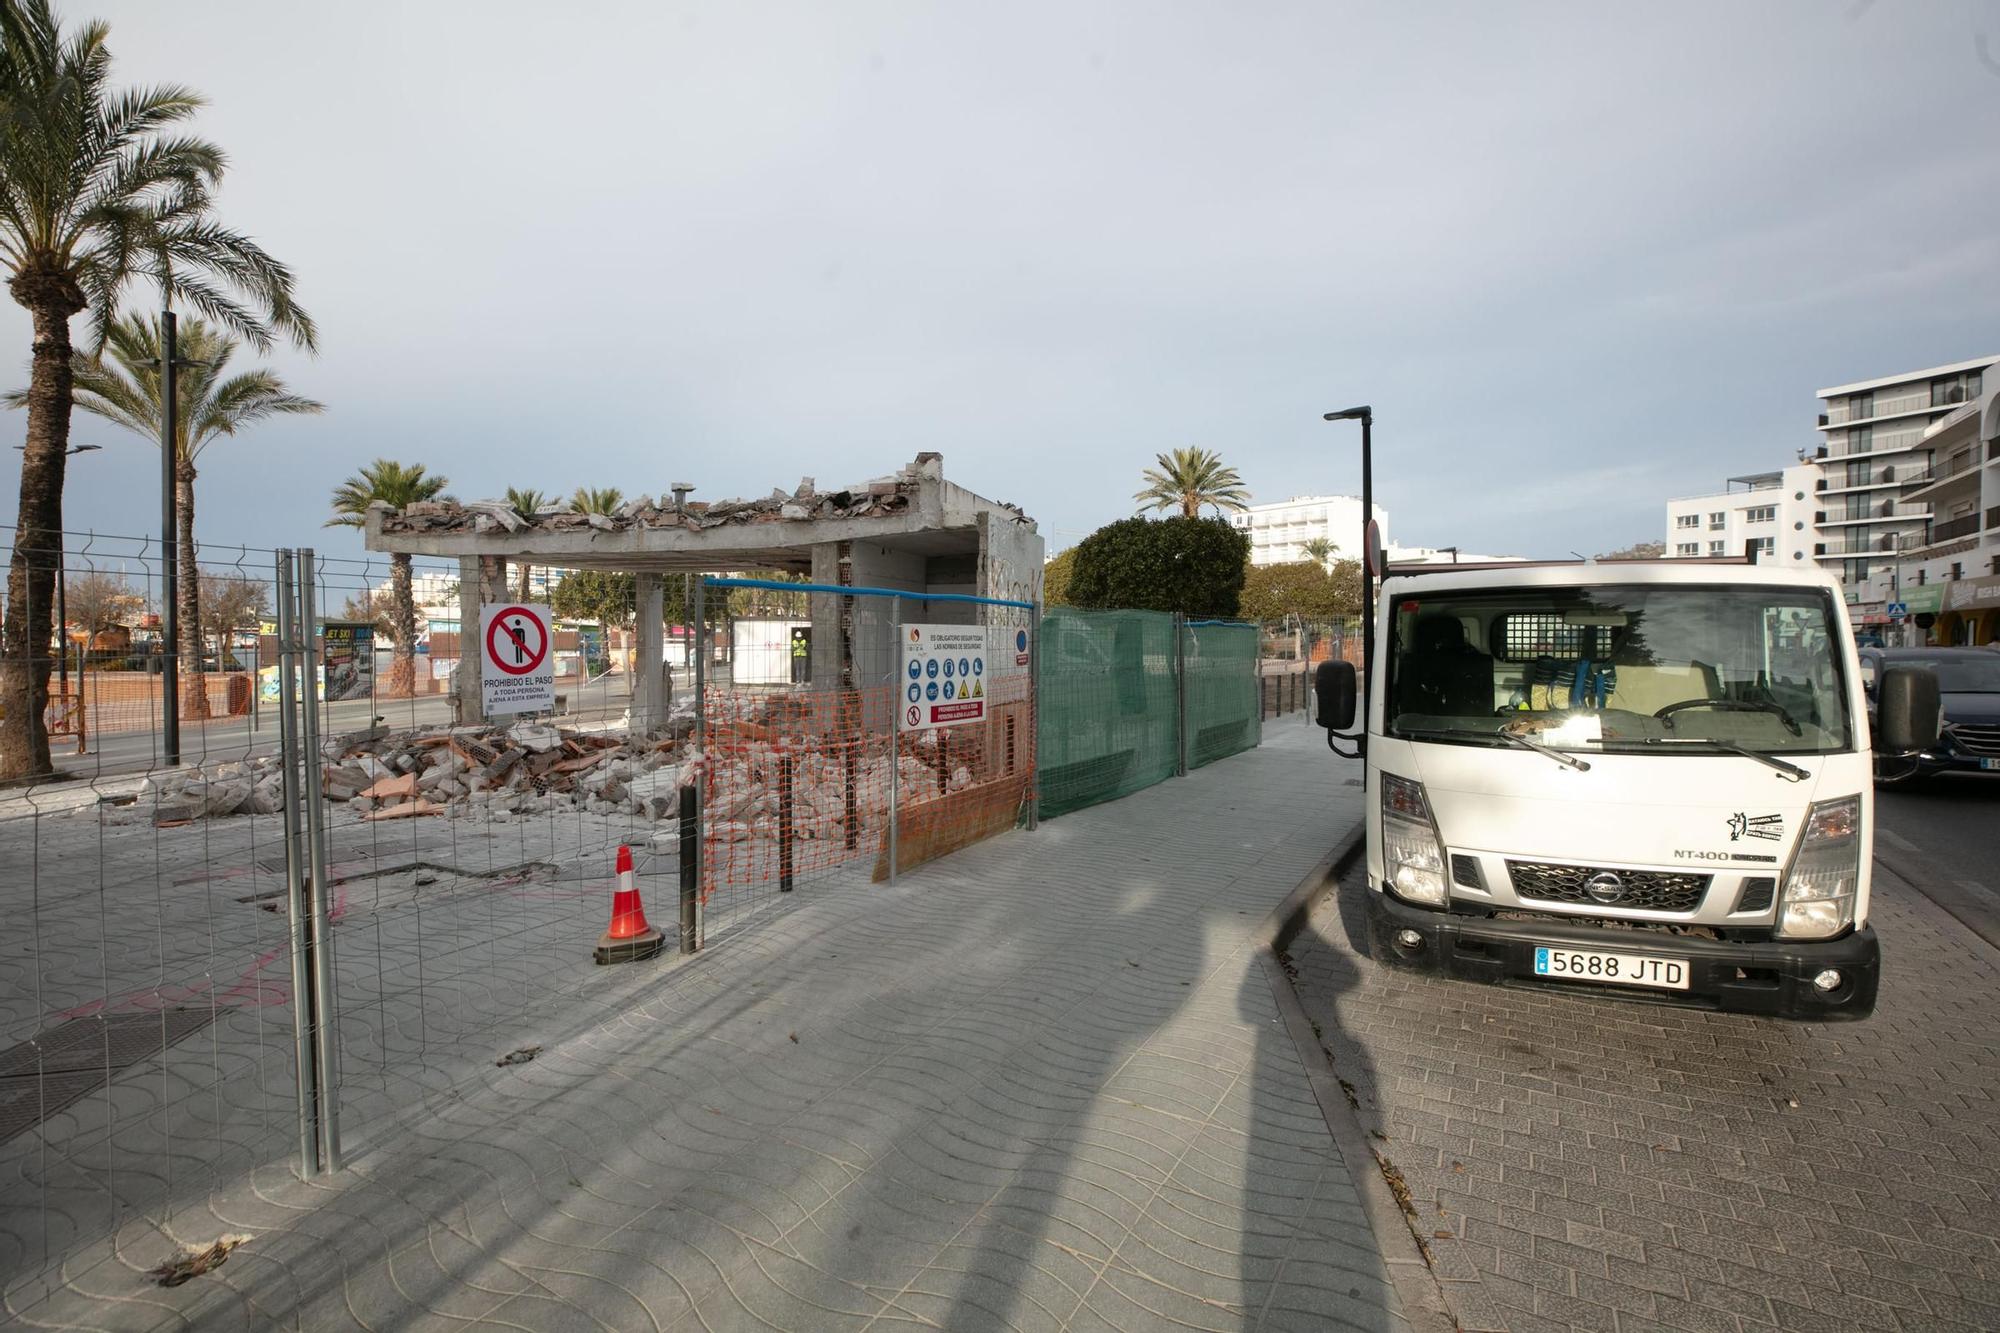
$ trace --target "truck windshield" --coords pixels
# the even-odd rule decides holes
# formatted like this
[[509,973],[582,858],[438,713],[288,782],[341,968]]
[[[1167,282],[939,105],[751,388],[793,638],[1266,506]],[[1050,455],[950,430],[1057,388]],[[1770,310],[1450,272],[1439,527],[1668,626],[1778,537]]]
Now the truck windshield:
[[1601,752],[1643,744],[1650,753],[1697,752],[1732,746],[1767,754],[1834,752],[1850,748],[1852,735],[1830,596],[1817,589],[1727,585],[1611,585],[1464,590],[1396,600],[1388,649],[1387,726],[1391,735],[1450,732],[1455,743],[1506,743],[1510,734],[1556,749]]

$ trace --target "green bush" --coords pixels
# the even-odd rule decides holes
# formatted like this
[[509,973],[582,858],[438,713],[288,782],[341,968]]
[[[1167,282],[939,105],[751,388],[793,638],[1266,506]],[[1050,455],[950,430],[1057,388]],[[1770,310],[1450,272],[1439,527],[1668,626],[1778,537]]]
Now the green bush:
[[1136,517],[1105,525],[1077,545],[1067,598],[1073,605],[1096,609],[1132,609],[1182,613],[1192,617],[1230,617],[1237,616],[1250,545],[1248,535],[1221,519],[1174,517],[1159,521]]

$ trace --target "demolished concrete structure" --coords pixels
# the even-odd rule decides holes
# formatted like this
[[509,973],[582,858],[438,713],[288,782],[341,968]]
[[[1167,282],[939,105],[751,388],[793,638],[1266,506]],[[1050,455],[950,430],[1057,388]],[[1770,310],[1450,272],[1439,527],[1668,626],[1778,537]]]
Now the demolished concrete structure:
[[[523,517],[502,501],[428,502],[397,510],[378,503],[366,514],[366,546],[373,551],[460,560],[461,625],[478,625],[482,605],[508,600],[505,565],[625,572],[636,575],[638,646],[631,725],[641,733],[665,724],[668,706],[662,678],[662,576],[764,569],[804,573],[812,583],[1040,601],[1044,544],[1032,520],[1015,505],[987,500],[943,479],[941,454],[924,453],[893,475],[837,490],[820,491],[812,478],[759,499],[712,502],[638,496],[610,516],[544,511]],[[819,688],[852,688],[885,676],[896,656],[887,599],[811,596],[812,680]],[[460,717],[469,722],[481,715],[478,659],[468,656],[459,667],[456,688]],[[980,623],[982,607],[934,602],[921,615],[932,623]]]

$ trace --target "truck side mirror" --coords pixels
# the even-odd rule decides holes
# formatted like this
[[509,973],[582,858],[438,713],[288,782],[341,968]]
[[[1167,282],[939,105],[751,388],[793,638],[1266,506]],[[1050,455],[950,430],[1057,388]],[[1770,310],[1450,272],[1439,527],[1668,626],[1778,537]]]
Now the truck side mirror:
[[1938,739],[1940,719],[1940,686],[1935,672],[1927,668],[1891,665],[1882,671],[1877,687],[1876,719],[1872,736],[1873,749],[1881,754],[1899,756],[1914,754],[1934,746]]
[[1328,661],[1320,664],[1316,671],[1314,685],[1317,708],[1316,724],[1331,731],[1344,732],[1354,725],[1357,694],[1356,672],[1353,664],[1343,661]]

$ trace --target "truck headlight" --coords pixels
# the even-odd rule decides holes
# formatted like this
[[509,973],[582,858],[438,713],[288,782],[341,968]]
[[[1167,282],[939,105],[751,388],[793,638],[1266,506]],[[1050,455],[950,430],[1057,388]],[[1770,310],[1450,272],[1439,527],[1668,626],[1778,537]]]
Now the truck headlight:
[[1860,797],[1851,796],[1814,804],[1809,811],[1800,847],[1785,877],[1776,934],[1787,938],[1818,939],[1835,936],[1852,925],[1860,867]]
[[1433,907],[1445,904],[1447,890],[1443,852],[1421,783],[1384,773],[1381,777],[1382,803],[1381,810],[1383,862],[1388,885],[1396,896],[1412,903]]

